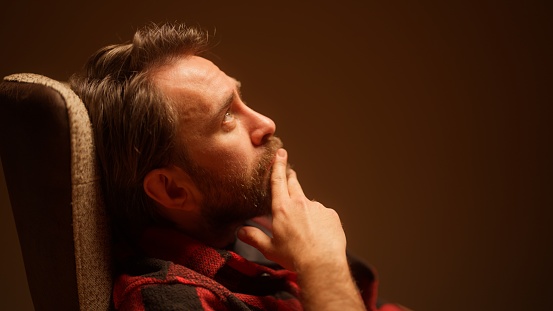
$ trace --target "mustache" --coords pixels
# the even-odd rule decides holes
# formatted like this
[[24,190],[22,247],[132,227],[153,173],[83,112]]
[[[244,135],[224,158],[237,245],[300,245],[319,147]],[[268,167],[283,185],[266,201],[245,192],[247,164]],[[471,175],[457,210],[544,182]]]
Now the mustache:
[[266,145],[265,147],[268,152],[276,153],[277,150],[283,147],[283,143],[281,139],[280,138],[275,136],[272,136],[268,138],[265,144]]
[[267,170],[272,162],[278,149],[283,148],[283,143],[280,138],[275,136],[270,136],[265,142],[263,146],[264,151],[258,163],[257,167],[257,171],[260,172]]
[[270,136],[267,140],[264,146],[265,149],[264,158],[269,156],[270,160],[268,161],[272,161],[278,149],[282,148],[283,147],[283,143],[281,139],[280,138],[275,136]]

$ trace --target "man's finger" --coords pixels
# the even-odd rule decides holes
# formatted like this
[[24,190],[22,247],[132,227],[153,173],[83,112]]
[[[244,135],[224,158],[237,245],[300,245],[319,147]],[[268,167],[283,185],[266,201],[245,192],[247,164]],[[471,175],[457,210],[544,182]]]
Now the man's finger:
[[257,249],[264,254],[269,253],[272,246],[271,238],[258,228],[250,226],[244,226],[238,230],[237,235],[238,238],[245,243],[248,244]]
[[273,206],[275,206],[275,203],[279,204],[281,199],[289,195],[288,191],[287,180],[287,174],[286,170],[287,166],[287,152],[283,149],[278,149],[273,166],[271,178],[271,186],[272,192]]
[[297,177],[297,175],[295,171],[291,169],[288,169],[287,179],[288,189],[288,190],[290,197],[297,196],[305,196],[302,188]]
[[261,216],[252,218],[251,221],[263,227],[269,231],[272,232],[273,228],[272,223],[272,219],[270,215],[264,215],[266,216]]

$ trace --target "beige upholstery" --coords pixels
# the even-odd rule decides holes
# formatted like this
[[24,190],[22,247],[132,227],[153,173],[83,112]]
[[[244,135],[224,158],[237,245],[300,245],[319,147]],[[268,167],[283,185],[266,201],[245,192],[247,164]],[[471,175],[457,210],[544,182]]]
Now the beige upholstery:
[[[58,93],[65,103],[67,114],[67,122],[69,130],[71,199],[71,209],[75,260],[74,265],[67,263],[67,269],[75,269],[78,301],[81,310],[108,310],[110,306],[111,289],[112,285],[110,251],[109,227],[101,197],[99,182],[99,178],[94,150],[92,131],[86,109],[80,99],[67,85],[43,76],[32,74],[16,74],[5,77],[3,83],[12,82],[19,83],[14,87],[14,83],[10,84],[11,92],[10,96],[16,100],[24,98],[25,94],[19,94],[18,85],[28,85],[43,86]],[[21,174],[17,170],[19,166],[6,163],[15,158],[7,153],[13,151],[12,145],[14,140],[3,139],[1,144],[11,144],[2,148],[2,159],[6,174],[6,179],[10,196],[17,196],[14,192],[22,190],[20,185],[10,188],[10,181],[8,177],[8,170],[11,175]],[[31,294],[35,303],[35,309],[39,310],[34,296],[52,289],[35,289]],[[26,257],[25,266],[31,260],[42,260],[36,256],[46,256],[34,254]],[[17,224],[26,220],[15,217],[18,231],[28,227]],[[56,219],[39,219],[45,222],[56,222]],[[51,237],[52,244],[56,243],[57,236]],[[18,138],[16,142],[20,143],[26,138]],[[28,280],[32,278],[27,267]],[[26,246],[21,245],[24,256]],[[22,233],[18,233],[21,241]],[[48,265],[43,268],[48,270]],[[40,153],[35,157],[41,157]]]

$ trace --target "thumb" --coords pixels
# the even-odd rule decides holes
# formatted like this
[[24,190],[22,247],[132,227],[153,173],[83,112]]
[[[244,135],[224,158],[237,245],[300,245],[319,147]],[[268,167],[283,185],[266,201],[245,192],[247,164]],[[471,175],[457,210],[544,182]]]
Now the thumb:
[[257,249],[264,254],[270,253],[270,249],[272,248],[271,238],[258,228],[250,226],[244,226],[239,229],[237,233],[237,237],[242,241],[247,244],[248,244]]

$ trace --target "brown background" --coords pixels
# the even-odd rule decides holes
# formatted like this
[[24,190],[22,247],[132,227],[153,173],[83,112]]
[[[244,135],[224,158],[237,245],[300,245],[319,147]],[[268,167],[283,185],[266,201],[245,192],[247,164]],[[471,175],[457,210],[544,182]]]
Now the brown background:
[[[552,175],[552,38],[551,5],[546,1],[337,1],[333,2],[251,1],[205,1],[200,4],[190,1],[82,1],[20,1],[3,4],[0,13],[0,75],[30,71],[65,81],[98,47],[128,39],[134,28],[150,21],[183,21],[216,31],[218,63],[226,72],[242,81],[247,103],[274,119],[308,195],[339,211],[347,233],[350,248],[378,268],[381,279],[381,295],[417,310],[552,310],[553,284]],[[30,309],[15,231],[3,180],[1,185],[1,234],[2,256],[0,308]]]

